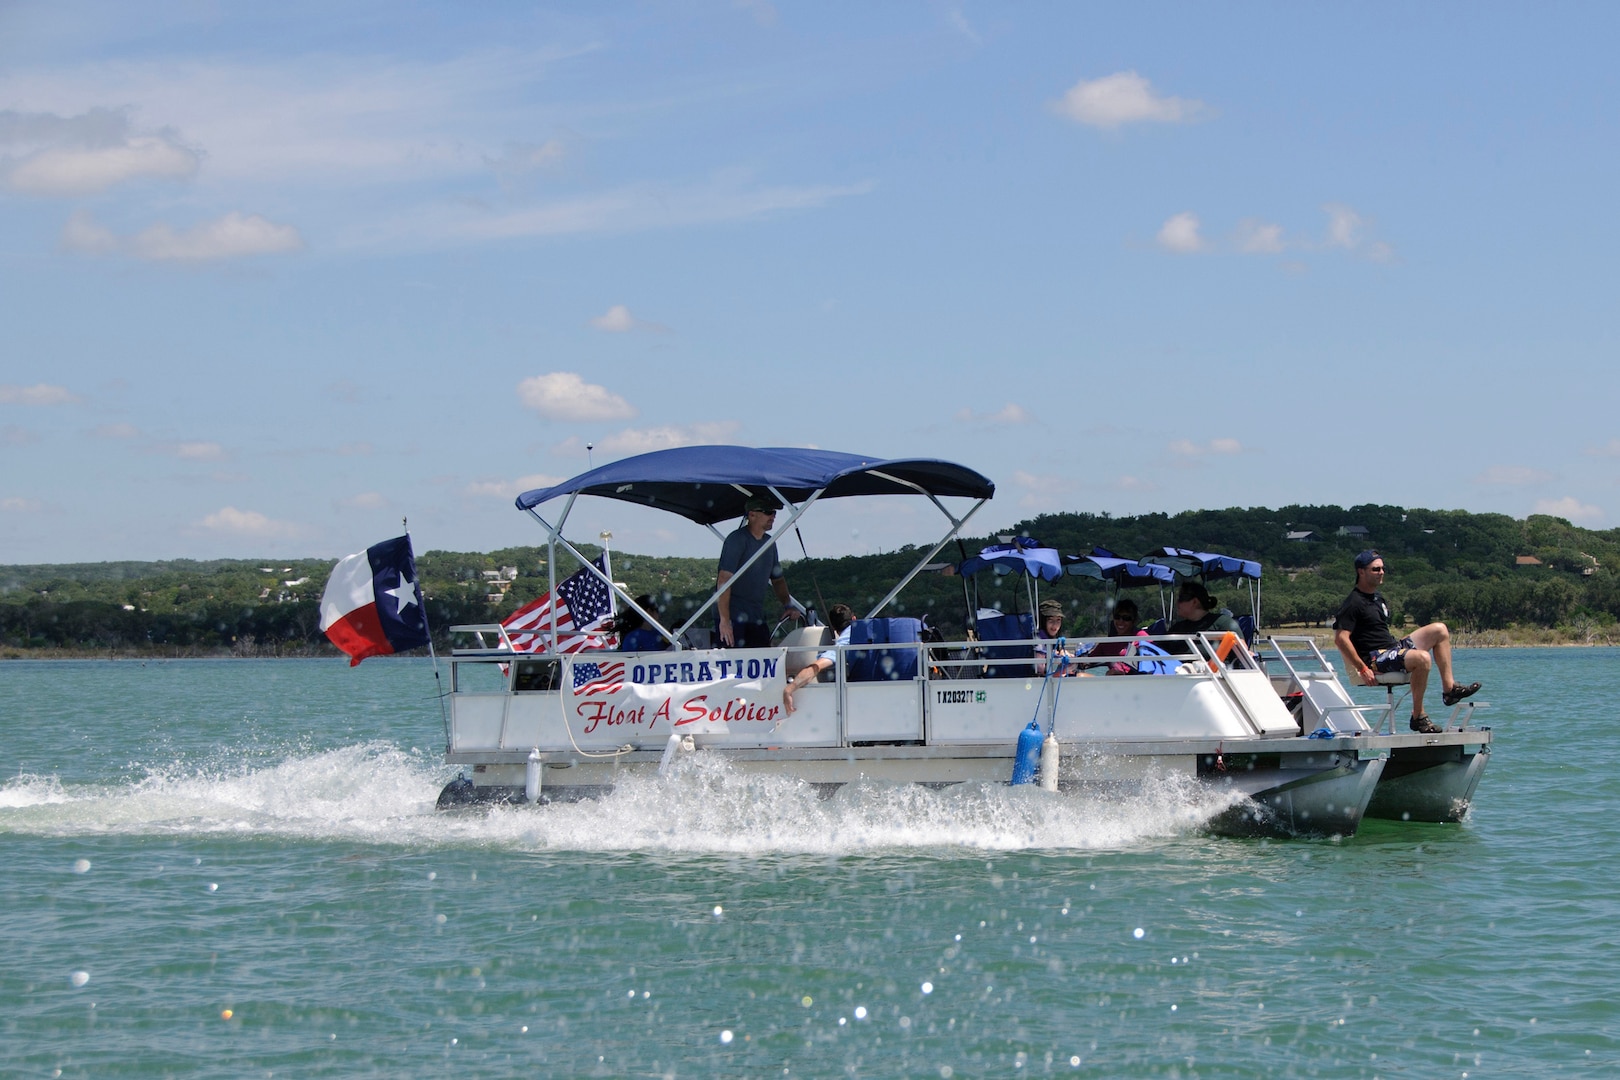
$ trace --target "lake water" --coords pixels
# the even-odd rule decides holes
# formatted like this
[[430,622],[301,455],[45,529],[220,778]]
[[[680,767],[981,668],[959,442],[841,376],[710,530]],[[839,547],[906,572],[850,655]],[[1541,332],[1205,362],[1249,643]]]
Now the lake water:
[[792,783],[737,779],[722,768],[693,768],[673,783],[629,786],[600,802],[469,815],[436,814],[443,734],[431,668],[421,661],[37,662],[0,663],[0,1076],[324,1076],[1373,1077],[1611,1076],[1620,1074],[1620,905],[1614,886],[1620,842],[1619,650],[1460,651],[1459,673],[1482,681],[1497,742],[1468,820],[1457,826],[1368,822],[1352,840],[1272,842],[1210,838],[1195,831],[1200,793],[1167,783],[1128,800],[1087,802],[1023,790],[850,789],[825,802]]

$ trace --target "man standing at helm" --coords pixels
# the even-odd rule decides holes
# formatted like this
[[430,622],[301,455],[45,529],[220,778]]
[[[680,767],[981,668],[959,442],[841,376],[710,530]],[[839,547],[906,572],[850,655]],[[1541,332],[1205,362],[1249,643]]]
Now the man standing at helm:
[[[779,504],[770,496],[754,496],[745,503],[746,519],[723,543],[718,565],[717,589],[721,589],[717,603],[719,638],[724,647],[762,648],[770,646],[770,629],[766,622],[764,596],[767,583],[771,586],[788,617],[799,619],[803,617],[791,596],[774,544],[767,531],[773,524]],[[740,574],[744,564],[762,548],[769,549]]]

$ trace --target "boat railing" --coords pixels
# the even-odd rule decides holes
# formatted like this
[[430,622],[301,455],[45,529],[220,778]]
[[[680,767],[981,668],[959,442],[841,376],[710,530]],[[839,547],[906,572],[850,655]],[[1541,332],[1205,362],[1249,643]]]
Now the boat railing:
[[1274,635],[1264,639],[1268,648],[1259,654],[1262,665],[1273,677],[1274,685],[1284,700],[1298,703],[1302,729],[1317,723],[1335,733],[1394,733],[1394,702],[1392,697],[1383,704],[1358,704],[1351,699],[1337,670],[1312,637]]
[[[452,645],[452,654],[471,656],[495,653],[509,654],[520,651],[515,648],[506,627],[499,623],[453,625],[449,627]],[[465,640],[467,635],[471,635],[477,642],[477,646],[456,646],[458,636]]]
[[[1258,670],[1260,665],[1246,648],[1234,648],[1228,653],[1222,651],[1225,635],[1217,633],[1206,635],[1160,635],[1150,639],[1140,635],[1125,637],[1066,637],[1062,639],[1032,638],[987,641],[977,640],[908,643],[908,647],[924,649],[929,653],[928,665],[951,678],[981,677],[973,672],[974,668],[1019,668],[998,677],[1015,677],[1035,673],[1034,665],[1045,665],[1050,659],[1036,649],[1059,653],[1061,674],[1074,675],[1095,668],[1124,664],[1142,672],[1152,672],[1156,665],[1169,667],[1187,674],[1219,674],[1226,668]],[[1098,645],[1123,645],[1121,653],[1095,654]],[[1148,653],[1138,651],[1142,643],[1152,644],[1157,651]]]

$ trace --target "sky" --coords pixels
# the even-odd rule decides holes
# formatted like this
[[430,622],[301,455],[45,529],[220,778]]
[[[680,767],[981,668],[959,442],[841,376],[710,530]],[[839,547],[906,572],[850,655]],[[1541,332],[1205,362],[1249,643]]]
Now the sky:
[[[1594,529],[1620,526],[1620,423],[1616,419],[1620,157],[1620,8],[1606,3],[1285,5],[686,2],[577,4],[0,2],[0,563],[344,555],[410,528],[417,549],[486,550],[544,540],[512,498],[616,458],[679,444],[814,446],[882,457],[943,457],[978,469],[998,485],[968,531],[983,535],[1044,512],[1172,513],[1195,508],[1369,503],[1560,517]],[[804,518],[804,551],[824,557],[934,541],[944,520],[917,500],[845,500]],[[571,534],[645,554],[707,555],[715,538],[686,521],[598,500],[575,509]]]

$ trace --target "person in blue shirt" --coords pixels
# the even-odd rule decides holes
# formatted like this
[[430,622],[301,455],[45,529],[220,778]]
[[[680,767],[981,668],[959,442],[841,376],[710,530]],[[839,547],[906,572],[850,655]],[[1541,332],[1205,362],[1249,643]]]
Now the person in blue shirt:
[[[717,602],[717,630],[722,647],[764,648],[770,645],[771,632],[766,620],[764,601],[767,585],[773,590],[786,616],[795,619],[803,618],[791,595],[769,529],[773,527],[779,504],[770,496],[754,496],[746,501],[744,522],[724,540],[718,566],[716,588],[721,590]],[[742,567],[761,547],[769,549],[743,572]]]
[[[619,652],[646,652],[667,650],[670,646],[668,641],[661,633],[647,625],[646,620],[633,608],[620,613],[614,620],[615,630],[620,635]],[[636,596],[636,604],[656,618],[658,610],[649,594]]]
[[815,661],[803,668],[784,686],[783,701],[786,712],[789,716],[795,711],[794,692],[814,680],[824,671],[829,670],[837,663],[837,646],[849,645],[851,624],[854,620],[854,611],[846,604],[835,604],[828,613],[828,625],[836,635],[833,645],[820,653]]

